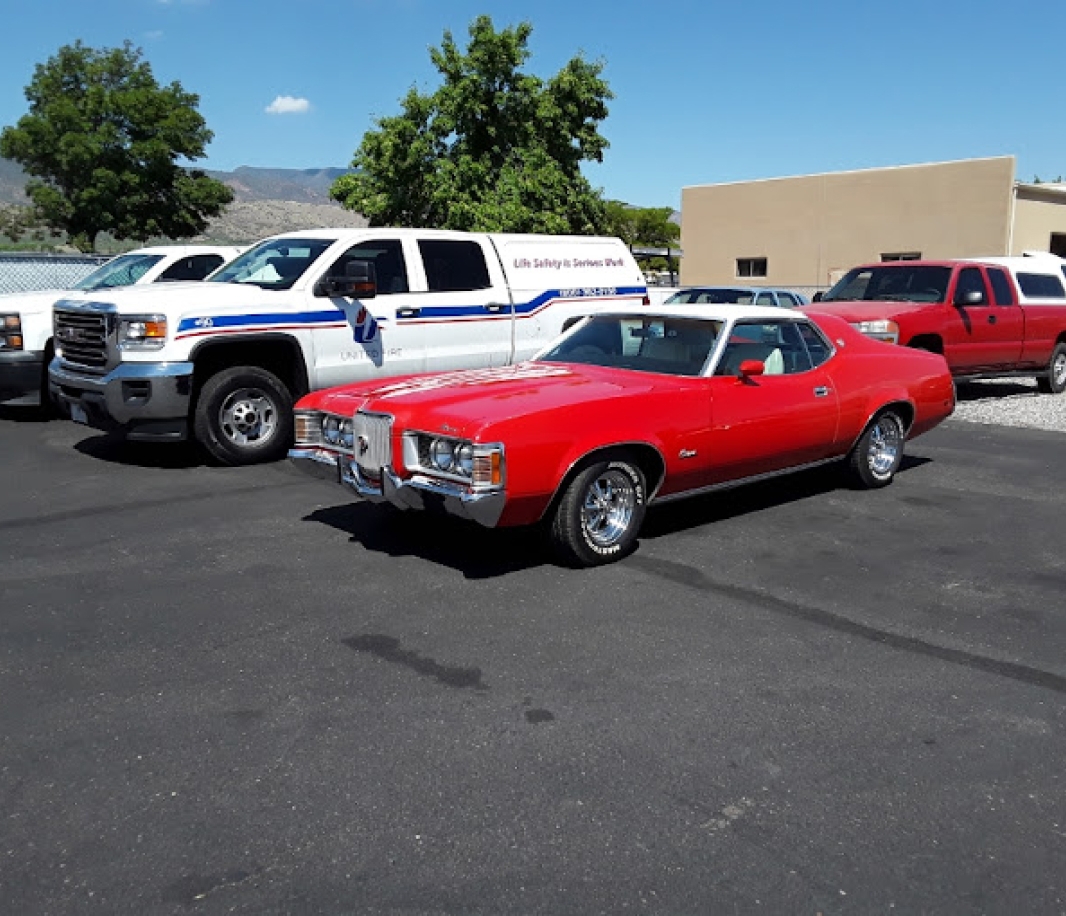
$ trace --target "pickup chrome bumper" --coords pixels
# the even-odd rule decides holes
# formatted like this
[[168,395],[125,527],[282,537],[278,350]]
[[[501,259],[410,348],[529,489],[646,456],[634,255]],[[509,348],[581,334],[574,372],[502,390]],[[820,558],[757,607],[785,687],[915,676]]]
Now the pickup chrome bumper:
[[449,514],[474,521],[486,527],[495,527],[503,511],[506,499],[504,490],[473,492],[460,485],[421,476],[403,479],[388,468],[382,468],[380,485],[366,478],[357,464],[348,457],[323,449],[303,447],[291,449],[288,454],[293,465],[314,477],[339,483],[353,490],[360,496],[372,502],[386,502],[402,510],[428,510],[439,509]]
[[194,366],[192,362],[121,363],[109,372],[99,375],[73,370],[56,357],[49,366],[49,387],[53,400],[74,420],[99,429],[125,431],[130,439],[186,439]]

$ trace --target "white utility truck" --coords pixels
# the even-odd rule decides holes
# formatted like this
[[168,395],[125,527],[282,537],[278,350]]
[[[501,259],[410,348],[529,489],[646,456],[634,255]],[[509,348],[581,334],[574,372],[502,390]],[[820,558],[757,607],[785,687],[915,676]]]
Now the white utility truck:
[[438,230],[368,228],[301,231],[267,238],[202,283],[118,290],[55,303],[55,356],[49,372],[52,395],[73,420],[142,440],[182,440],[192,435],[216,461],[236,466],[283,457],[292,442],[294,400],[308,391],[368,378],[508,364],[531,355],[559,333],[567,319],[606,308],[637,307],[647,303],[647,285],[633,257],[619,238],[488,234]]

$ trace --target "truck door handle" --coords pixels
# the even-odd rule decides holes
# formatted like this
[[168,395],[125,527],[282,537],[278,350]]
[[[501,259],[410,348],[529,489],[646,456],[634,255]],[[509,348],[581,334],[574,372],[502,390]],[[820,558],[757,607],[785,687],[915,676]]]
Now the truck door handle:
[[989,315],[987,320],[989,324],[993,324],[993,325],[997,323],[997,319],[995,315]]
[[421,308],[411,307],[397,309],[397,318],[410,318],[419,316],[421,312]]
[[493,313],[498,313],[502,312],[508,308],[507,304],[503,303],[488,303],[485,307],[486,311]]
[[824,386],[814,387],[814,395],[817,397],[825,397],[829,395],[831,390],[829,387]]

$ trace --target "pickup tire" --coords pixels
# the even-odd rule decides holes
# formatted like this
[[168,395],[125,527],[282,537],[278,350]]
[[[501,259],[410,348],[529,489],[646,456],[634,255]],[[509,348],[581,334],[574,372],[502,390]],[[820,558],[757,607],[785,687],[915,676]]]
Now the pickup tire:
[[1059,394],[1066,390],[1066,344],[1058,343],[1053,351],[1049,363],[1047,374],[1036,377],[1039,392]]
[[550,531],[550,540],[557,555],[568,565],[585,567],[605,564],[621,558],[633,549],[646,512],[646,487],[644,475],[637,465],[626,460],[597,461],[581,470],[568,484],[557,504]]
[[891,483],[902,462],[905,438],[904,425],[898,414],[891,410],[886,410],[874,418],[866,428],[848,457],[848,465],[852,478],[857,486],[864,489],[881,488]]
[[278,460],[286,454],[293,437],[293,398],[287,387],[271,372],[256,366],[240,366],[222,370],[208,379],[202,387],[194,411],[194,431],[196,439],[217,462],[227,465],[245,465]]

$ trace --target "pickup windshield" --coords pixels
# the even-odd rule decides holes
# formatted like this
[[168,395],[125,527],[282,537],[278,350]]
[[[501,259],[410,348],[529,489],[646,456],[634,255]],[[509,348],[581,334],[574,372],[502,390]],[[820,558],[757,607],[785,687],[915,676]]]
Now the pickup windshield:
[[853,268],[822,297],[822,301],[867,301],[882,300],[940,303],[945,302],[952,269],[946,266],[885,266]]
[[206,282],[249,284],[272,290],[288,290],[333,243],[332,239],[312,239],[284,238],[266,240],[239,256],[227,266],[210,277]]
[[150,268],[162,259],[162,255],[130,254],[116,257],[101,266],[77,283],[74,289],[86,291],[106,289],[134,285],[145,275]]

